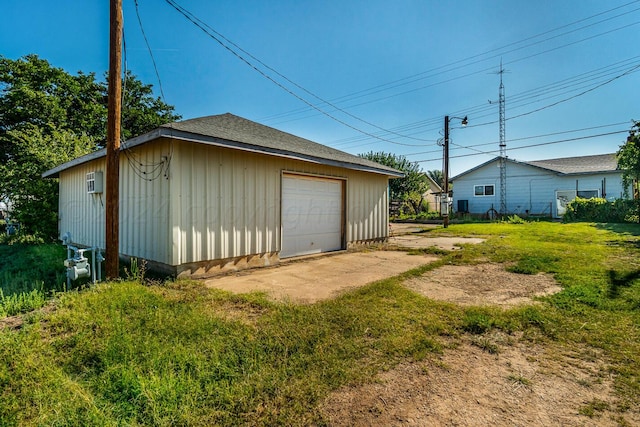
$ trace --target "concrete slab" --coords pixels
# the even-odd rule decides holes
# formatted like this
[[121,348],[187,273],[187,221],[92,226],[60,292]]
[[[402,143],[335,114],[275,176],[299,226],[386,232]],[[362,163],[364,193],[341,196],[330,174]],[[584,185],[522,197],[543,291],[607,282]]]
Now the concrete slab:
[[208,279],[204,281],[206,286],[238,293],[246,293],[254,291],[262,291],[279,300],[284,300],[300,303],[313,303],[317,301],[331,298],[347,290],[362,286],[375,281],[394,276],[419,266],[435,261],[437,257],[430,255],[411,255],[398,251],[379,251],[343,253],[284,263],[274,267],[249,270],[232,275]]

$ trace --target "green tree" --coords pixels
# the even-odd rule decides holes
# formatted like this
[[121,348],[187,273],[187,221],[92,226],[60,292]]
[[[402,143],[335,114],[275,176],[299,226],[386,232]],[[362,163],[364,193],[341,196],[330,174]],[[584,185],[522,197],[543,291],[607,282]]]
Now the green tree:
[[58,188],[58,180],[40,178],[43,172],[60,164],[95,150],[96,145],[92,138],[85,135],[77,135],[67,130],[48,129],[44,133],[41,128],[32,124],[26,124],[18,128],[8,131],[5,138],[11,142],[15,152],[4,164],[0,164],[0,175],[5,186],[3,196],[11,200],[13,207],[13,218],[19,222],[26,232],[45,238],[51,238],[57,236]]
[[391,179],[389,184],[391,200],[399,200],[409,205],[415,214],[419,213],[422,209],[424,199],[423,195],[429,188],[428,180],[418,163],[409,161],[405,156],[382,152],[371,152],[358,155],[361,157],[397,169],[406,175],[402,178]]
[[640,177],[640,122],[635,122],[630,131],[626,141],[620,148],[617,154],[618,167],[623,171],[623,183],[626,191],[628,192],[629,187],[632,187],[634,192],[634,196],[637,196],[638,188],[638,181]]
[[[56,180],[43,180],[39,175],[47,169],[103,146],[105,142],[108,86],[106,81],[97,81],[94,73],[73,75],[60,68],[54,67],[36,55],[29,55],[16,60],[0,57],[0,200],[10,200],[13,206],[13,216],[21,222],[25,231],[51,238],[56,237],[58,188]],[[179,120],[181,116],[174,114],[174,108],[153,95],[152,85],[144,84],[129,72],[125,76],[123,90],[124,95],[122,125],[122,138],[128,138],[145,133],[165,123]]]
[[626,142],[622,145],[617,153],[617,158],[618,166],[623,172],[623,183],[626,195],[629,196],[628,191],[631,187],[635,201],[638,220],[640,223],[640,203],[638,200],[640,190],[639,186],[640,176],[640,122],[636,121],[629,132]]
[[436,183],[442,188],[444,185],[444,176],[442,170],[434,169],[436,170],[431,170],[427,171],[427,175]]

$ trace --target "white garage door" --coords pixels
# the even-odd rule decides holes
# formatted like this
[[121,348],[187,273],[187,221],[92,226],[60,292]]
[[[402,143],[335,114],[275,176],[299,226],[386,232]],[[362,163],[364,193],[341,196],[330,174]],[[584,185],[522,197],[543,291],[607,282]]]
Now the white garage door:
[[342,249],[342,192],[343,182],[339,180],[293,175],[283,175],[282,184],[282,243],[281,258],[337,250]]

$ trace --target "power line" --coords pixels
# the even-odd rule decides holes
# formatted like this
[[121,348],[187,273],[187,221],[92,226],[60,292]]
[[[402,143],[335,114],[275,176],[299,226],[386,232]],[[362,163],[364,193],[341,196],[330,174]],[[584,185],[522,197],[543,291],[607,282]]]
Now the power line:
[[[352,114],[311,92],[266,64],[225,37],[203,21],[178,4],[173,0],[166,0],[168,4],[230,52],[264,77],[311,108],[339,123],[370,138],[398,145],[411,146],[418,146],[414,144],[406,144],[384,138],[384,134],[391,134],[402,137],[427,142],[432,142],[421,138],[417,138],[411,135],[402,134],[392,129],[385,129]],[[365,131],[354,126],[336,117],[300,96],[270,76],[230,47],[229,45],[233,46],[244,54],[293,85],[322,102],[320,105],[326,105],[351,117],[382,131],[383,134]],[[631,2],[626,4],[558,28],[560,29],[573,25],[635,3]],[[555,29],[506,46],[512,46],[558,30]],[[620,14],[579,28],[583,29],[624,15]],[[543,40],[543,42],[578,30],[575,29]],[[608,33],[606,32],[577,41],[584,41]],[[536,42],[513,50],[519,50],[540,43]],[[593,88],[575,96],[576,97],[595,89]],[[557,102],[563,102],[574,97]],[[480,54],[470,58],[476,58]],[[546,107],[557,105],[557,103]],[[578,43],[574,42],[567,45]]]
[[[525,91],[507,98],[512,110],[516,109],[578,90],[588,88],[580,93],[545,106],[538,109],[507,118],[508,120],[533,113],[567,101],[592,91],[624,76],[636,72],[640,67],[640,63],[634,63],[640,56],[636,56],[622,61],[565,79],[537,88]],[[496,120],[478,123],[477,119],[492,115],[495,113],[481,115],[477,114],[487,111],[493,111],[494,107],[483,104],[478,106],[465,108],[459,111],[474,117],[475,123],[466,127],[480,127],[497,123]],[[439,130],[440,117],[433,118],[412,123],[398,127],[398,129],[404,129],[415,128],[433,123],[436,127],[430,130]],[[338,146],[348,145],[354,142],[367,140],[359,136],[336,141]],[[634,66],[626,68],[624,72],[602,82],[601,78],[610,76],[612,72],[616,72],[630,63]],[[579,83],[583,86],[543,98],[539,97],[556,91],[563,90]],[[581,84],[585,82],[597,82],[596,86]]]
[[134,0],[136,14],[140,29],[142,34],[151,59],[156,76],[158,81],[159,87],[163,102],[167,103],[166,102],[160,77],[155,59],[143,26],[139,11],[139,7],[138,0]]
[[[628,6],[638,2],[637,0],[622,5],[573,22],[506,45],[419,73],[368,89],[355,92],[335,99],[335,101],[341,101],[345,102],[382,92],[442,74],[447,73],[482,62],[537,45],[550,40],[554,39],[627,15],[640,9],[635,9],[550,37],[514,49],[503,51],[505,49],[540,37]],[[505,63],[505,65],[511,64],[578,43],[598,37],[636,25],[640,22],[635,22],[608,31],[551,49]],[[436,85],[459,79],[490,70],[490,68],[481,70],[425,86],[406,91],[347,107],[350,108],[387,99],[392,97],[399,96]],[[275,115],[269,116],[264,120],[269,120],[306,111],[304,108]],[[479,60],[468,62],[494,52],[499,52],[494,55]],[[398,83],[409,80],[411,81],[399,84]]]
[[[604,125],[594,126],[585,128],[563,131],[531,136],[509,139],[509,142],[528,140],[571,133],[582,132],[588,130],[598,129],[628,124],[628,122],[620,122]],[[464,146],[463,145],[455,144],[460,149],[468,149],[472,150],[476,147],[486,146],[498,144],[500,141],[494,141]],[[405,154],[403,155],[408,156],[421,155],[425,154],[438,153],[443,150],[439,149],[436,150],[425,151]],[[622,132],[624,131],[616,131],[616,133]],[[485,153],[483,150],[479,152]]]
[[[167,156],[167,160],[145,164],[137,158],[135,153],[127,145],[121,133],[120,140],[120,151],[124,154],[131,169],[140,179],[147,181],[153,181],[159,178],[165,172],[165,177],[172,157],[172,152]],[[126,41],[124,25],[123,26],[122,33],[123,55],[123,72],[121,98],[121,105],[126,107],[127,103],[125,102],[127,90],[128,74],[128,51]]]
[[300,85],[294,82],[279,72],[258,59],[225,37],[203,21],[187,10],[178,4],[173,0],[164,0],[171,6],[215,41],[255,71],[294,97],[320,113],[341,124],[351,129],[368,136],[382,141],[398,145],[411,146],[417,146],[419,145],[402,143],[384,138],[358,128],[340,119],[297,94],[259,68],[245,57],[234,50],[231,46],[236,48],[247,56],[274,73],[286,81],[325,104],[361,122],[380,130],[400,137],[423,141],[422,139],[404,135],[385,129],[358,117],[340,108],[328,101],[311,92]]
[[[628,130],[620,130],[622,131],[617,131],[573,138],[527,145],[511,148],[510,147],[510,151],[520,150],[523,149],[556,144],[576,141],[580,140],[589,139],[605,136],[607,136],[624,133],[628,133]],[[462,154],[449,157],[452,158],[459,158],[476,156],[481,155],[490,155],[495,156],[496,151],[487,151],[473,150],[479,153]],[[442,159],[438,157],[437,158],[420,160],[414,162],[420,163],[438,161]],[[460,147],[463,148],[470,148],[468,147]]]

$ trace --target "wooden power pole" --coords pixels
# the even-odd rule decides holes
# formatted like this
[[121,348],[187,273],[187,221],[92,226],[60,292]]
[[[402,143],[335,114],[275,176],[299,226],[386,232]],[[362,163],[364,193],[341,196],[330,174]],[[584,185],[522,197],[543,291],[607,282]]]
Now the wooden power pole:
[[443,225],[446,229],[449,225],[449,155],[449,117],[447,114],[444,119],[444,142],[443,146],[444,154],[443,172],[444,184],[444,193],[442,197],[444,197],[444,205],[441,198],[441,214],[443,218]]
[[107,134],[106,153],[106,209],[105,240],[106,246],[105,267],[106,277],[112,279],[119,277],[119,161],[120,141],[122,77],[121,72],[123,19],[122,14],[122,0],[110,0],[110,34],[109,57],[108,100]]

